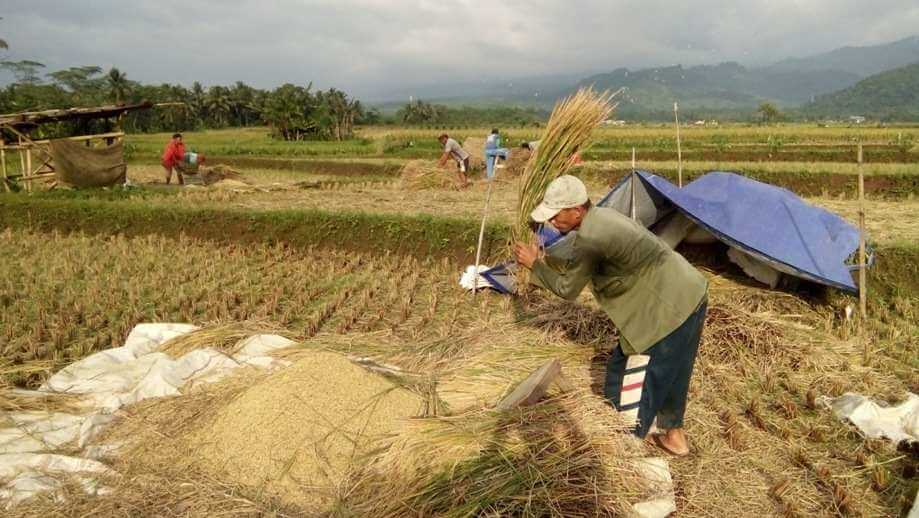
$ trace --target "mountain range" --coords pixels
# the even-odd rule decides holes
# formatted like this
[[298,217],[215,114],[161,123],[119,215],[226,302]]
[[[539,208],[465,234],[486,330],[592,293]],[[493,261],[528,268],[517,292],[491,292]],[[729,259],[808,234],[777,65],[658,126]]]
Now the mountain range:
[[[562,75],[525,78],[508,81],[481,81],[464,84],[440,85],[412,89],[410,95],[432,102],[451,105],[478,105],[512,104],[530,107],[549,108],[557,99],[570,93],[580,86],[592,85],[600,89],[625,89],[617,114],[623,118],[663,119],[672,117],[673,102],[678,101],[688,117],[724,116],[728,117],[751,113],[762,102],[771,102],[782,109],[796,110],[800,108],[810,114],[831,114],[834,110],[827,95],[854,87],[871,76],[919,62],[919,35],[884,44],[859,47],[844,47],[812,56],[789,58],[767,66],[749,67],[733,62],[685,67],[677,65],[632,70],[621,68],[580,78]],[[846,95],[866,95],[870,86],[865,86]],[[406,102],[408,91],[400,92],[398,104]],[[810,108],[819,98],[820,104]]]
[[880,120],[919,121],[919,62],[913,64],[882,72],[869,77],[845,89],[818,97],[815,101],[807,104],[801,110],[807,116],[817,118],[828,118],[844,117],[848,115],[858,115]]

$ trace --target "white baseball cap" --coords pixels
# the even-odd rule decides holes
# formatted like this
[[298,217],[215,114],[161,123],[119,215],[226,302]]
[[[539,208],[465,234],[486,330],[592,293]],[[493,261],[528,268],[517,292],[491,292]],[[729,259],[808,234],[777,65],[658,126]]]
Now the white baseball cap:
[[563,209],[581,206],[589,200],[586,188],[582,181],[576,177],[569,175],[563,175],[552,181],[548,186],[542,202],[532,211],[530,216],[536,223],[543,223],[549,221]]

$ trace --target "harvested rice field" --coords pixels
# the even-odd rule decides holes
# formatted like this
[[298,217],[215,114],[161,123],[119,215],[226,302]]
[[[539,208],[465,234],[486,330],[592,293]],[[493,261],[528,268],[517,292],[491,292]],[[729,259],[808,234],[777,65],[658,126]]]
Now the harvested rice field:
[[[457,189],[453,169],[434,169],[423,174],[429,184],[408,185],[397,177],[357,174],[353,176],[309,173],[266,169],[243,170],[248,185],[236,185],[228,188],[174,189],[176,196],[162,196],[148,200],[150,204],[264,210],[281,209],[319,209],[333,211],[400,214],[421,214],[472,219],[480,218],[489,185],[480,179],[465,190]],[[919,198],[894,200],[869,196],[866,206],[866,226],[870,240],[876,243],[903,242],[919,243]],[[515,213],[517,178],[499,178],[494,186],[488,217],[491,222],[512,223]],[[835,212],[856,225],[858,220],[858,201],[851,196],[819,196],[805,197],[808,202]],[[139,183],[161,183],[159,166],[131,166],[128,177]],[[596,201],[609,191],[611,182],[588,175],[586,182],[591,198]]]
[[[105,481],[111,493],[88,497],[77,484],[63,487],[66,506],[38,497],[14,508],[11,516],[163,514],[212,515],[227,512],[250,514],[449,515],[615,515],[646,496],[629,461],[656,453],[654,447],[630,442],[600,394],[604,366],[615,332],[587,293],[575,307],[533,291],[515,299],[485,292],[474,299],[457,286],[459,267],[447,260],[262,246],[220,246],[189,238],[97,236],[6,229],[2,234],[2,274],[4,383],[31,388],[71,361],[119,344],[136,323],[152,321],[218,325],[233,321],[286,334],[299,344],[276,354],[292,364],[272,375],[250,371],[186,395],[148,400],[119,410],[116,423],[98,439],[99,444],[121,444],[123,453],[105,457],[120,477]],[[917,455],[880,440],[866,440],[820,405],[819,398],[855,391],[893,402],[919,387],[914,355],[916,298],[907,298],[891,309],[871,306],[885,317],[865,332],[874,349],[867,364],[854,325],[843,318],[846,299],[819,292],[804,295],[766,290],[751,284],[734,266],[724,263],[701,265],[711,284],[709,316],[691,390],[687,426],[694,454],[671,462],[679,516],[737,515],[895,515],[908,507],[916,490]],[[391,388],[405,401],[389,408],[376,440],[319,449],[344,454],[329,459],[317,449],[317,428],[306,429],[310,408],[339,416],[363,414],[335,410],[352,375],[376,377],[359,383],[367,401]],[[488,410],[522,378],[550,358],[557,358],[577,390],[565,396],[553,390],[545,402],[502,418]],[[347,356],[391,367],[389,381],[344,360]],[[322,365],[337,365],[335,378],[324,383]],[[336,468],[319,471],[308,468],[317,461]],[[348,428],[334,427],[339,437],[353,437]],[[269,446],[288,440],[288,450]],[[305,479],[322,472],[322,483]]]
[[[899,145],[898,130],[880,128],[779,127],[686,128],[684,177],[688,181],[710,170],[733,170],[786,188],[856,224],[855,165],[845,161],[856,137],[868,145],[866,227],[877,261],[868,274],[868,321],[858,319],[858,298],[809,283],[770,290],[727,259],[725,245],[683,245],[678,249],[709,281],[709,310],[692,379],[685,425],[692,454],[678,459],[635,437],[603,394],[606,364],[619,334],[588,289],[572,304],[530,285],[511,297],[489,290],[472,294],[460,286],[461,271],[474,261],[483,205],[490,199],[482,261],[490,265],[509,258],[508,240],[516,229],[519,172],[501,174],[490,186],[475,169],[469,188],[458,188],[453,167],[436,168],[435,130],[362,127],[359,138],[348,142],[284,142],[265,140],[264,128],[188,133],[188,142],[209,150],[207,167],[226,166],[229,178],[209,185],[166,186],[157,158],[163,135],[132,135],[127,188],[0,194],[0,498],[17,503],[4,510],[11,516],[623,516],[672,494],[677,516],[906,516],[919,490],[919,448],[867,437],[832,412],[827,401],[853,391],[892,406],[919,392],[919,207],[916,159]],[[598,130],[575,173],[584,179],[591,199],[598,200],[631,168],[627,152],[637,146],[640,168],[677,178],[666,129],[644,126]],[[84,419],[88,401],[68,391],[41,392],[81,365],[96,374],[89,379],[127,390],[104,400],[104,412]],[[498,411],[499,404],[536,370],[556,362],[568,383],[555,384],[533,405]],[[23,435],[51,433],[55,440],[42,444],[41,458],[20,473],[4,469],[26,452]],[[71,456],[90,463],[94,476],[43,475],[41,469]],[[142,335],[144,323],[191,324],[176,335]],[[540,136],[530,128],[507,131],[511,145]],[[104,360],[132,365],[122,376],[101,371]],[[461,130],[456,138],[480,141],[485,131]],[[659,479],[661,461],[672,482]],[[36,487],[50,490],[27,499]]]

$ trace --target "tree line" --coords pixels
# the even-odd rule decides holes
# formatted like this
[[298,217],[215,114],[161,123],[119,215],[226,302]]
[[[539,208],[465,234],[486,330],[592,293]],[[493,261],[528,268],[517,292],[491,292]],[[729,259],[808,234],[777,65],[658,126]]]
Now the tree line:
[[379,111],[365,108],[360,101],[337,89],[313,90],[312,84],[305,86],[286,84],[271,90],[255,88],[239,81],[231,86],[217,85],[206,87],[195,81],[190,87],[168,84],[151,85],[130,80],[125,73],[114,67],[105,72],[99,66],[81,66],[45,73],[43,63],[23,59],[23,61],[0,61],[0,68],[13,74],[15,81],[0,90],[0,113],[147,101],[167,104],[157,109],[129,112],[121,125],[129,132],[164,132],[268,125],[275,137],[287,140],[343,140],[352,138],[355,125],[380,123]]
[[395,122],[400,124],[407,125],[447,127],[479,127],[491,125],[512,126],[532,126],[540,124],[548,118],[548,111],[535,108],[528,108],[511,106],[470,107],[472,106],[450,107],[440,104],[434,104],[419,99],[413,100],[399,108],[395,115]]

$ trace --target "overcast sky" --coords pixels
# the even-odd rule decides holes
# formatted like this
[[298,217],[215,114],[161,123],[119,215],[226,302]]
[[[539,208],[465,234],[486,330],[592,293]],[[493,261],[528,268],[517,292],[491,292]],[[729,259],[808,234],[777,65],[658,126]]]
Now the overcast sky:
[[264,89],[288,82],[340,88],[366,98],[379,98],[380,94],[407,85],[567,73],[603,72],[622,66],[637,68],[678,63],[689,65],[735,60],[748,65],[823,52],[840,46],[884,43],[919,33],[919,1],[915,0],[631,0],[495,0],[491,1],[309,0],[168,0],[146,1],[114,0],[72,1],[4,0],[0,11],[0,37],[9,43],[9,51],[0,51],[0,59],[32,59],[46,64],[49,71],[81,65],[117,66],[132,79],[147,82],[230,84],[238,79]]

